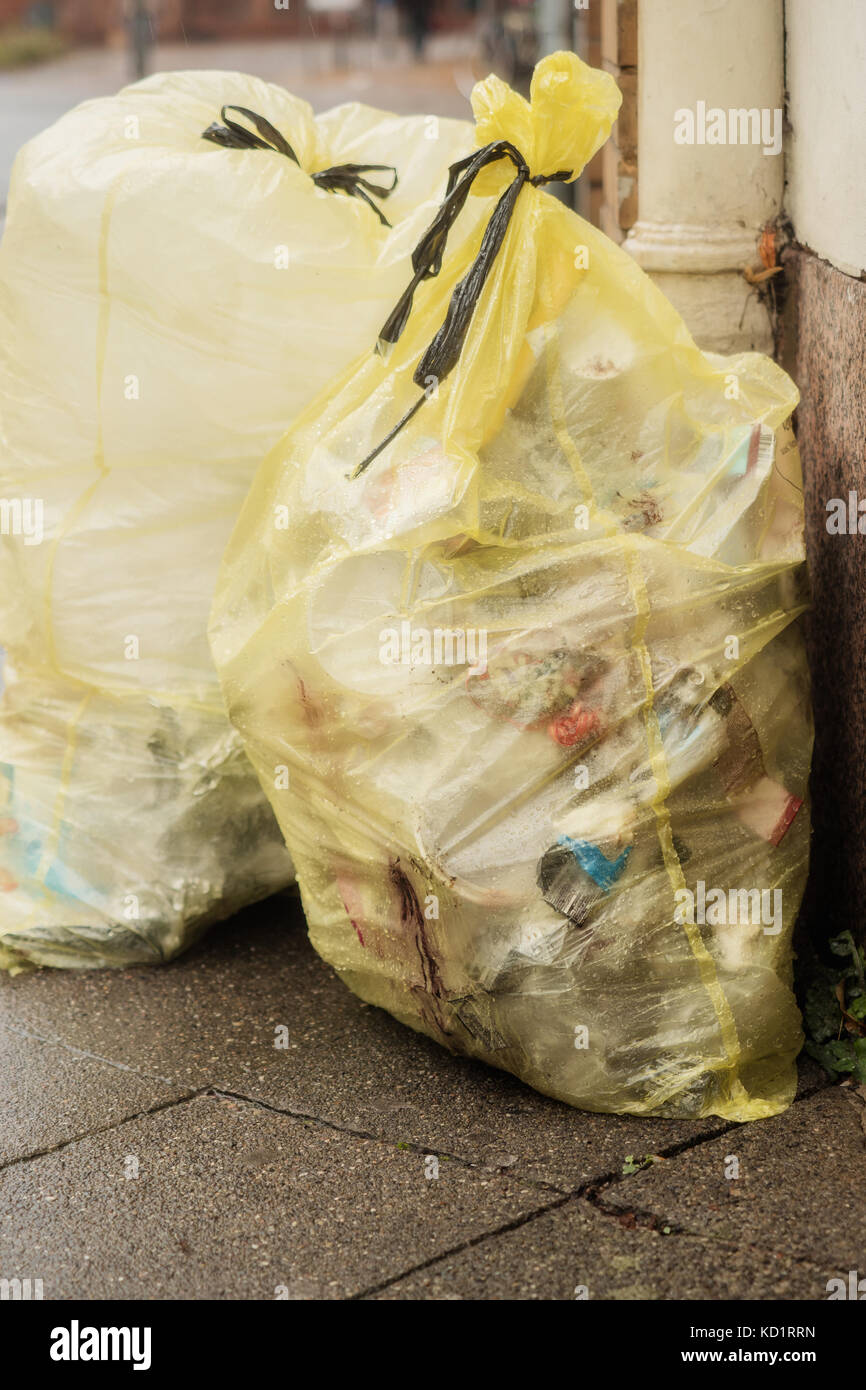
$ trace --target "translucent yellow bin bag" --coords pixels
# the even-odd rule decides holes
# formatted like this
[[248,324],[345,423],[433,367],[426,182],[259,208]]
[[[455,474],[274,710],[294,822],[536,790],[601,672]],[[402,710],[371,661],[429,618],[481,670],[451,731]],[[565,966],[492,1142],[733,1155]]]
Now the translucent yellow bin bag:
[[[230,710],[285,833],[297,870],[313,944],[358,994],[451,1048],[509,1070],[544,1092],[589,1110],[744,1120],[776,1113],[792,1099],[801,1031],[791,988],[790,938],[806,875],[811,727],[807,670],[797,619],[805,606],[800,465],[788,424],[798,393],[775,363],[751,352],[725,359],[700,353],[676,312],[628,256],[542,189],[552,174],[574,176],[607,136],[620,100],[611,78],[562,53],[538,64],[529,105],[494,77],[474,89],[479,161],[456,169],[446,208],[416,252],[414,302],[405,296],[382,328],[387,358],[372,356],[307,413],[263,464],[225,556],[212,615],[211,643]],[[464,183],[484,206],[483,227],[462,230]],[[275,790],[274,767],[287,767],[291,792]],[[291,517],[287,532],[273,528],[276,505]],[[439,233],[456,211],[445,251]]]
[[[0,494],[11,518],[0,539],[0,647],[7,648],[6,691],[0,704],[0,965],[117,965],[166,959],[190,943],[204,925],[290,882],[293,871],[278,828],[224,709],[205,634],[219,559],[258,464],[300,409],[367,346],[404,282],[406,257],[442,198],[449,164],[473,145],[469,123],[398,117],[352,103],[315,119],[309,106],[278,87],[238,73],[192,72],[154,76],[111,97],[85,102],[23,148],[16,161],[0,258]],[[295,158],[275,147],[225,148],[202,136],[228,105],[267,120]],[[339,171],[347,164],[398,165],[399,182],[388,198],[368,201],[343,191]],[[251,119],[234,109],[224,117],[256,135]],[[391,184],[387,170],[365,173],[373,187]]]

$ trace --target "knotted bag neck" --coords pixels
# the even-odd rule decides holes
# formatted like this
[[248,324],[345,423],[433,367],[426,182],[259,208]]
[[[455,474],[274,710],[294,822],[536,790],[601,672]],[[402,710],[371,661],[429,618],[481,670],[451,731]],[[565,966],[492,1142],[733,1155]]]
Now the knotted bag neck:
[[[301,167],[297,154],[287,140],[266,118],[247,108],[233,105],[224,105],[221,110],[222,126],[215,121],[201,134],[203,138],[227,148],[238,149],[262,149],[282,154]],[[387,165],[346,163],[313,173],[310,177],[317,186],[331,192],[340,191],[363,200],[374,212],[383,226],[392,226],[372,198],[386,199],[397,185],[398,177],[396,168]],[[393,176],[389,187],[367,180],[363,174],[385,171]],[[230,111],[238,113],[255,126],[255,132],[226,115]]]
[[[468,271],[452,292],[445,319],[421,358],[413,374],[414,383],[424,388],[431,377],[440,385],[459,360],[473,314],[495,260],[502,245],[520,192],[525,184],[537,187],[547,183],[570,179],[572,171],[559,171],[553,174],[532,176],[526,160],[510,141],[498,140],[457,162],[450,169],[445,198],[433,221],[418,243],[412,255],[413,277],[379,334],[377,350],[383,357],[389,347],[398,341],[410,317],[415,290],[422,281],[439,275],[450,229],[465,204],[474,181],[484,168],[502,159],[509,159],[515,167],[515,176],[498,201],[483,234],[478,253]],[[372,452],[356,468],[350,477],[357,478],[393,440],[418,411],[427,397],[426,390],[398,423]]]

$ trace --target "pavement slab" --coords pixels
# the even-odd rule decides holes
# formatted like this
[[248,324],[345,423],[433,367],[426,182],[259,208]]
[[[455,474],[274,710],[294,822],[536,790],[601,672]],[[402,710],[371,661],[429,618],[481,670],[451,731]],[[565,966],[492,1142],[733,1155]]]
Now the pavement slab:
[[585,1113],[540,1095],[510,1075],[465,1058],[453,1056],[436,1043],[399,1024],[381,1011],[358,1004],[355,1023],[334,1042],[314,1038],[278,1054],[264,1073],[248,1082],[244,1093],[290,1113],[312,1115],[347,1128],[396,1142],[404,1141],[492,1168],[509,1168],[520,1177],[572,1192],[592,1180],[620,1172],[627,1154],[667,1151],[725,1131],[726,1123],[717,1117],[692,1122]]
[[181,1089],[118,1067],[94,1057],[34,1037],[0,1029],[0,1170],[7,1164],[61,1145],[97,1129],[102,1129],[180,1097]]
[[[801,1065],[800,1098],[786,1115],[749,1126],[586,1114],[545,1098],[505,1073],[457,1056],[358,1000],[311,948],[295,894],[258,905],[211,933],[188,954],[163,967],[91,972],[40,971],[0,982],[0,1278],[42,1278],[46,1298],[273,1299],[279,1286],[288,1298],[574,1298],[578,1284],[599,1298],[631,1298],[823,1297],[828,1276],[862,1266],[863,1213],[855,1183],[866,1139],[853,1093],[837,1086],[808,1058]],[[719,1166],[730,1153],[739,1155],[742,1175],[734,1198]],[[666,1159],[630,1177],[622,1173],[627,1156],[666,1155]]]
[[826,1276],[819,1269],[784,1256],[714,1240],[626,1226],[595,1209],[588,1201],[574,1197],[564,1205],[533,1218],[514,1229],[480,1241],[369,1294],[368,1298],[378,1300],[618,1300],[722,1300],[747,1298],[761,1300],[826,1298]]
[[209,1095],[189,1100],[0,1172],[0,1277],[42,1278],[45,1299],[274,1299],[280,1289],[290,1298],[346,1298],[361,1295],[488,1233],[510,1227],[550,1202],[550,1196],[507,1175],[474,1170],[456,1162],[440,1162],[438,1178],[426,1178],[423,1154],[279,1114],[237,1099]]
[[[286,894],[250,909],[211,934],[189,953],[164,967],[92,972],[43,971],[0,980],[0,1026],[26,1031],[52,1042],[81,1050],[185,1092],[211,1087],[244,1095],[291,1114],[316,1117],[346,1129],[393,1142],[406,1142],[491,1168],[511,1168],[524,1179],[569,1191],[620,1173],[627,1156],[669,1152],[724,1132],[729,1126],[717,1117],[684,1121],[588,1114],[542,1096],[507,1074],[449,1052],[357,999],[311,948],[297,896]],[[801,1085],[813,1088],[826,1082],[823,1072],[807,1059]]]
[[284,1028],[292,1047],[317,1037],[332,1042],[354,1024],[359,1004],[310,947],[298,897],[289,892],[252,907],[221,928],[217,928],[188,953],[166,966],[94,971],[40,971],[0,980],[0,1026],[21,1028],[50,1040],[84,1050],[187,1089],[215,1084],[236,1089],[271,1065],[276,1055],[274,1045]]
[[825,1270],[825,1280],[856,1268],[866,1273],[866,1183],[866,1137],[862,1123],[866,1108],[858,1096],[846,1087],[835,1086],[798,1102],[779,1116],[733,1130],[725,1136],[684,1153],[674,1162],[655,1163],[621,1182],[600,1190],[598,1198],[610,1212],[634,1213],[639,1220],[762,1250],[784,1259],[807,1260]]

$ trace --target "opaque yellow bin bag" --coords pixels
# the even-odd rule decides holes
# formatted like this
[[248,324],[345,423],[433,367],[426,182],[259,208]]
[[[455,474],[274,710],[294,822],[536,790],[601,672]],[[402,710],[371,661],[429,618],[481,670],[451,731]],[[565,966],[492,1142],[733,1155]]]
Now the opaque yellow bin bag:
[[[449,202],[415,255],[414,295],[400,300],[383,331],[385,359],[373,355],[306,414],[263,464],[223,561],[212,623],[212,644],[229,707],[292,850],[314,945],[358,994],[455,1050],[490,1061],[555,1097],[592,1110],[743,1120],[777,1113],[792,1099],[801,1031],[791,988],[790,936],[806,876],[811,732],[806,665],[796,619],[805,606],[800,468],[788,425],[797,390],[775,363],[752,353],[724,359],[699,352],[676,312],[628,256],[540,187],[553,173],[573,177],[606,138],[620,101],[612,79],[561,53],[536,68],[530,105],[493,77],[474,89],[479,159],[455,170]],[[465,207],[483,204],[483,231],[460,232]],[[290,791],[275,790],[274,768],[288,767]],[[273,526],[276,507],[288,510],[288,531]]]
[[[233,72],[165,74],[79,107],[25,147],[15,165],[0,264],[0,494],[5,508],[0,550],[0,645],[8,650],[0,714],[0,965],[117,965],[168,958],[190,942],[204,925],[288,883],[293,871],[272,813],[224,712],[205,634],[218,563],[257,464],[300,410],[370,342],[404,282],[406,258],[444,194],[448,165],[473,146],[471,124],[399,117],[351,104],[314,119],[310,106],[277,87]],[[240,145],[224,147],[202,133],[214,124]]]

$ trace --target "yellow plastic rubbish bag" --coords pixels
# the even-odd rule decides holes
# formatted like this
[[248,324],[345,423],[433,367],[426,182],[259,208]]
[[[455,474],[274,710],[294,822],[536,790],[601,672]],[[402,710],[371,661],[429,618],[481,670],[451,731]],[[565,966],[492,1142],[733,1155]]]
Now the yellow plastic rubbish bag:
[[298,412],[367,345],[404,282],[406,257],[442,198],[449,164],[472,147],[471,123],[397,117],[352,103],[314,119],[310,106],[275,86],[232,72],[157,75],[114,96],[81,105],[24,148],[15,165],[0,264],[0,646],[7,649],[6,686],[0,711],[0,965],[117,965],[166,959],[191,942],[205,924],[285,885],[293,874],[276,822],[225,714],[207,642],[207,622],[219,560],[256,467]]
[[[590,1110],[743,1120],[777,1113],[792,1099],[801,1031],[791,987],[790,937],[806,875],[811,728],[807,669],[796,619],[806,606],[799,462],[788,424],[798,394],[775,363],[751,352],[725,359],[699,352],[676,312],[628,256],[540,187],[554,173],[573,178],[606,138],[620,102],[612,78],[560,53],[536,67],[530,105],[492,76],[473,91],[479,154],[454,169],[450,194],[415,254],[413,283],[382,329],[388,361],[373,355],[305,415],[263,464],[226,553],[217,589],[210,637],[230,711],[288,839],[314,945],[358,994],[454,1050],[491,1061],[551,1095]],[[471,192],[486,212],[461,240],[461,208]],[[274,790],[274,765],[288,766],[291,792]],[[272,528],[275,505],[288,509],[288,531]]]

